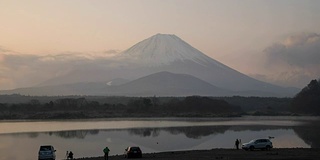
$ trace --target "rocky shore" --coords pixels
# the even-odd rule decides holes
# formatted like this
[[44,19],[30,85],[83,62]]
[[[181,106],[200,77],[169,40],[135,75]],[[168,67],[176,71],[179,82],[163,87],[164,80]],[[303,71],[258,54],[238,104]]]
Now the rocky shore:
[[[142,160],[220,160],[278,160],[319,160],[320,156],[320,148],[315,149],[311,148],[283,148],[279,149],[273,149],[269,151],[262,151],[258,150],[254,151],[249,151],[230,149],[223,149],[201,150],[179,151],[171,152],[151,153],[143,154]],[[110,156],[108,160],[117,160],[126,159],[121,154],[116,156]],[[104,157],[90,157],[86,158],[78,158],[84,160],[104,160]]]

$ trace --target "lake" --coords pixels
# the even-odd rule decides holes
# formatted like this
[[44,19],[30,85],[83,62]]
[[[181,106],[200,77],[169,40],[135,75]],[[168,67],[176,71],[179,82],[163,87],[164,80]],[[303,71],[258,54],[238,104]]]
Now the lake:
[[0,160],[32,160],[37,159],[39,146],[49,144],[54,146],[57,151],[57,159],[61,159],[65,158],[66,151],[73,151],[75,158],[98,156],[103,156],[102,150],[107,145],[110,149],[110,155],[122,154],[127,146],[139,146],[144,153],[185,150],[193,150],[219,148],[234,148],[234,142],[236,138],[240,139],[243,143],[255,138],[266,138],[270,136],[274,137],[272,141],[275,148],[290,148],[301,147],[305,148],[320,147],[320,138],[318,138],[320,131],[319,123],[320,121],[317,117],[252,117],[251,116],[238,118],[146,118],[124,119],[107,119],[85,120],[34,121],[0,121]]

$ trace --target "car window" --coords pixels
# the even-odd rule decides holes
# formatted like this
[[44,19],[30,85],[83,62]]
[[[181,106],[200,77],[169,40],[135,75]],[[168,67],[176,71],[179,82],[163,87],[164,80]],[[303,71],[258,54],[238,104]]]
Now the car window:
[[264,139],[260,139],[259,142],[260,143],[264,143],[266,141]]
[[141,150],[137,147],[132,147],[131,150],[134,151],[138,151]]
[[40,149],[40,151],[50,151],[51,150],[51,146],[41,146]]

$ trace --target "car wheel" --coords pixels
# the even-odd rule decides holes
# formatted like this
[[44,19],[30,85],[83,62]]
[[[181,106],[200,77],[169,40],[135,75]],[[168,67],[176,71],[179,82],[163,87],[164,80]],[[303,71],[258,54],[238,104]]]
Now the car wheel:
[[268,144],[266,147],[266,150],[270,150],[271,148]]
[[254,146],[250,146],[250,150],[253,151],[254,150]]

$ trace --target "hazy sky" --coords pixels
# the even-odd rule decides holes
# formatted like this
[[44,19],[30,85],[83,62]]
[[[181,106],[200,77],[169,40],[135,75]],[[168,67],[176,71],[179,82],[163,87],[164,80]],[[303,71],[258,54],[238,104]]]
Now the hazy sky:
[[[65,61],[71,56],[88,55],[92,60],[97,53],[104,54],[114,53],[127,49],[136,43],[157,33],[174,34],[209,56],[241,72],[266,81],[287,86],[303,86],[313,78],[320,78],[320,45],[320,1],[314,0],[205,0],[26,0],[0,0],[0,89],[17,87],[25,85],[32,85],[35,79],[42,80],[46,79],[45,75],[39,78],[19,79],[36,71],[37,61],[50,58],[54,55],[63,55],[68,54]],[[33,69],[28,63],[32,63]]]

